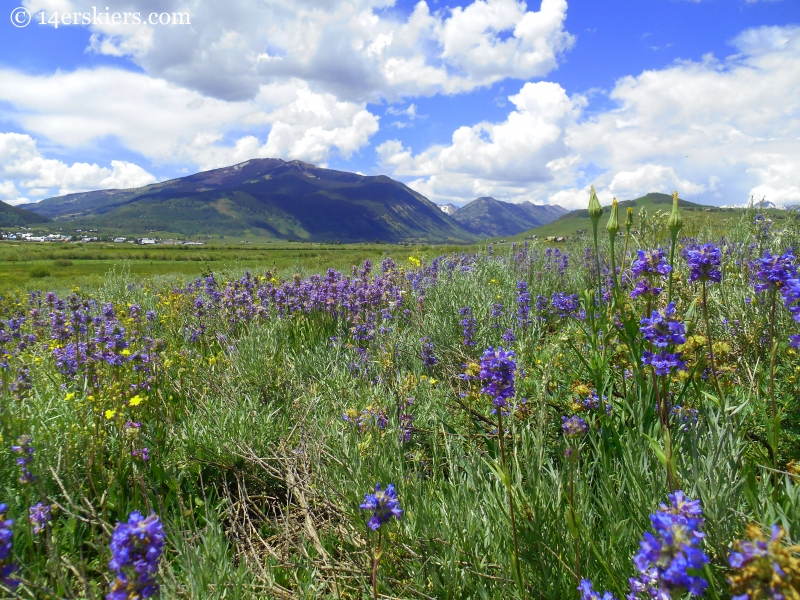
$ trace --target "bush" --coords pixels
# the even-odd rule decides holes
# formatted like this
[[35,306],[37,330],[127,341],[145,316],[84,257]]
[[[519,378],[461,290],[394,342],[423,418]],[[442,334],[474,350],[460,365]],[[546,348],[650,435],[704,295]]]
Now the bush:
[[63,259],[59,259],[54,261],[54,266],[59,267],[69,267],[73,265],[72,261]]
[[46,268],[42,266],[37,266],[32,269],[29,273],[30,277],[35,278],[42,278],[50,276],[50,271]]

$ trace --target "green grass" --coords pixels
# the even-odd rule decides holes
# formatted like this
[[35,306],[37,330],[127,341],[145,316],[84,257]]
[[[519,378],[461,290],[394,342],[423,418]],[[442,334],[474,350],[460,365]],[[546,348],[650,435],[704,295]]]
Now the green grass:
[[204,246],[141,246],[130,244],[92,243],[81,244],[0,242],[0,291],[18,289],[49,289],[68,290],[75,286],[90,287],[99,285],[107,274],[123,270],[136,278],[147,278],[157,276],[195,277],[210,271],[218,272],[248,269],[306,272],[321,272],[329,267],[343,269],[368,259],[376,260],[390,255],[404,261],[410,255],[415,255],[456,251],[468,251],[471,247],[426,245],[354,244],[331,245],[273,242],[260,238],[247,245],[233,244],[216,241]]
[[[667,499],[666,444],[670,440],[674,473],[687,496],[701,500],[706,536],[699,546],[711,561],[702,574],[709,582],[708,598],[729,599],[727,552],[749,523],[780,524],[795,543],[800,539],[800,393],[800,356],[786,344],[799,327],[780,303],[773,316],[770,296],[755,296],[747,263],[762,247],[780,251],[798,244],[800,233],[794,221],[782,221],[765,237],[744,219],[726,229],[721,283],[709,286],[709,312],[722,398],[709,373],[707,330],[697,300],[701,286],[687,284],[687,263],[677,256],[674,302],[689,341],[681,350],[689,368],[664,382],[675,406],[696,410],[696,419],[673,415],[668,439],[656,412],[652,373],[640,365],[644,346],[637,330],[648,303],[621,290],[614,303],[596,309],[589,292],[597,281],[584,260],[585,239],[566,243],[570,266],[563,273],[549,261],[544,243],[532,242],[521,257],[505,246],[460,263],[461,248],[440,260],[437,280],[419,278],[407,256],[432,258],[444,251],[437,247],[352,247],[209,248],[174,252],[219,252],[219,261],[209,261],[224,297],[216,301],[202,288],[176,292],[178,267],[195,268],[195,261],[164,260],[168,275],[132,276],[147,249],[83,248],[68,257],[45,256],[51,245],[10,248],[31,253],[26,273],[40,263],[53,272],[90,266],[89,252],[118,252],[132,272],[112,271],[65,299],[65,323],[87,323],[88,329],[60,342],[50,301],[8,291],[0,301],[2,327],[38,337],[2,342],[9,369],[0,371],[0,501],[10,505],[4,518],[15,518],[12,560],[20,566],[18,597],[39,600],[103,598],[111,586],[109,538],[117,522],[132,510],[155,511],[163,521],[168,538],[158,577],[164,599],[372,598],[371,569],[379,538],[383,548],[376,580],[381,598],[460,599],[532,598],[577,600],[578,573],[621,599],[635,570],[632,560],[653,513]],[[385,287],[373,295],[374,314],[308,309],[313,294],[299,295],[299,302],[250,312],[245,297],[256,287],[273,298],[272,275],[239,282],[248,255],[264,269],[284,257],[286,289],[296,285],[292,270],[325,271],[308,261],[360,262],[367,255]],[[461,377],[489,346],[498,347],[507,328],[516,334],[516,392],[504,422],[505,469],[492,401],[479,382]],[[53,351],[68,342],[108,334],[69,309],[101,314],[111,301],[118,321],[113,332],[131,345],[114,356],[149,356],[152,372],[133,359],[114,366],[89,358],[76,374],[64,373]],[[395,484],[404,515],[372,533],[359,506],[377,482]],[[537,295],[549,300],[557,292],[583,295],[588,321],[536,308]],[[11,445],[21,433],[33,435],[35,484],[23,486]],[[52,523],[37,537],[25,525],[28,507],[38,501],[54,505]],[[562,417],[576,412],[590,424],[586,436],[569,443],[561,432]],[[666,244],[660,223],[642,228],[628,252]],[[518,282],[525,281],[533,308],[528,325],[518,323]],[[514,504],[522,582],[515,581],[509,492]],[[584,410],[585,386],[610,402],[611,412]],[[474,346],[463,344],[462,308],[468,305],[475,320]],[[431,340],[438,363],[427,368],[420,357],[422,337]],[[382,252],[392,253],[402,271],[381,275]],[[769,331],[775,330],[775,378],[770,377]],[[46,291],[59,281],[53,276],[28,282]],[[130,454],[145,445],[151,454],[146,465]],[[404,437],[404,415],[414,415],[410,440]],[[771,419],[770,383],[781,412]],[[351,294],[344,299],[352,308],[369,295]],[[775,422],[783,428],[774,445],[769,444]],[[344,413],[363,417],[361,425],[342,419]],[[610,250],[603,236],[600,248],[604,264]],[[152,323],[140,317],[149,309],[156,313]],[[65,275],[60,282],[65,288],[78,280]],[[663,294],[651,308],[664,309]],[[356,339],[365,324],[371,335]],[[574,462],[564,455],[572,443]]]
[[[681,203],[686,235],[694,235],[702,231],[724,232],[735,226],[748,213],[748,209],[728,209],[699,205],[685,206]],[[504,239],[518,241],[528,239],[534,235],[543,238],[551,236],[562,237],[590,237],[592,229],[587,210],[578,210],[570,213],[544,226],[532,229],[515,236],[508,236]],[[633,206],[633,230],[641,229],[640,212],[643,208],[652,220],[665,224],[671,209],[671,199],[668,195],[662,194],[656,197],[657,201],[652,198],[656,195],[649,195],[634,201],[620,202],[619,217],[621,229],[623,232],[627,208],[631,202],[636,202]],[[795,214],[784,210],[769,209],[762,212],[777,222],[799,217]],[[603,224],[611,211],[608,205],[604,210]],[[583,234],[577,233],[583,230]]]

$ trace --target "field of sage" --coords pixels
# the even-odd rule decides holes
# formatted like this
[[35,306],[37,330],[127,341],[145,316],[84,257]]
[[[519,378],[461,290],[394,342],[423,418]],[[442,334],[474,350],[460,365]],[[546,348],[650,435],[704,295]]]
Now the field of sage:
[[285,278],[272,270],[210,275],[188,283],[111,275],[91,291],[3,293],[0,303],[0,504],[0,587],[6,597],[98,599],[414,598],[427,599],[547,598],[556,599],[800,598],[800,484],[800,285],[796,221],[779,228],[755,209],[726,231],[686,231],[676,204],[671,215],[628,215],[603,212],[593,195],[589,207],[595,235],[552,248],[538,242],[484,248],[478,254],[396,255],[341,271]]

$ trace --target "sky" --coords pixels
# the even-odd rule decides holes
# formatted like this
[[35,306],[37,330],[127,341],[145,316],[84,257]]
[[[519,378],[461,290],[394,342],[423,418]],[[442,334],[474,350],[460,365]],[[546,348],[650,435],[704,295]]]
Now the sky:
[[479,196],[576,208],[585,206],[592,184],[603,203],[677,189],[682,198],[714,205],[743,205],[752,197],[784,205],[800,204],[800,0],[530,0],[464,0],[214,0],[58,0],[2,0],[9,17],[0,17],[0,200],[17,205],[77,191],[135,187],[262,157],[298,160],[329,168],[396,178],[435,202],[463,204]]

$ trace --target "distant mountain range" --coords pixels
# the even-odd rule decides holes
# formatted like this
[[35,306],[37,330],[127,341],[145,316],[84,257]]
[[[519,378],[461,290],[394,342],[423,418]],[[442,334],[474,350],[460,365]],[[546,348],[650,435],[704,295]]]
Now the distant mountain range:
[[298,161],[287,162],[279,159],[253,159],[240,164],[134,189],[78,193],[44,200],[30,207],[35,212],[56,220],[69,219],[99,227],[130,232],[166,231],[192,236],[200,234],[253,235],[302,241],[468,242],[476,240],[474,236],[460,227],[433,203],[403,184],[384,176],[367,176],[320,168]]
[[18,207],[10,205],[0,201],[0,227],[13,227],[24,226],[48,222],[50,219],[34,212]]
[[515,234],[547,223],[567,212],[561,207],[536,205],[532,203],[513,204],[489,198],[479,198],[460,208],[453,205],[438,206],[402,183],[385,176],[368,176],[320,168],[300,161],[287,162],[280,159],[253,159],[240,164],[134,189],[93,191],[50,198],[26,207],[43,218],[71,222],[77,225],[127,233],[164,233],[187,235],[251,235],[298,241],[385,242],[423,242],[446,243],[473,242],[482,238]]
[[453,214],[453,218],[466,230],[482,237],[511,236],[548,223],[566,214],[567,210],[559,206],[549,205],[537,205],[530,202],[525,202],[517,204],[500,201],[490,197],[481,197],[460,208]]

